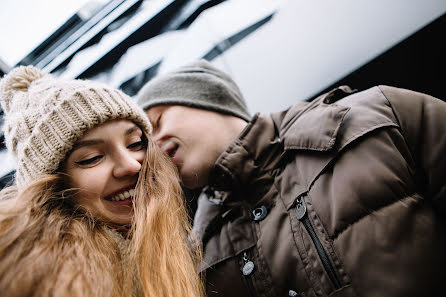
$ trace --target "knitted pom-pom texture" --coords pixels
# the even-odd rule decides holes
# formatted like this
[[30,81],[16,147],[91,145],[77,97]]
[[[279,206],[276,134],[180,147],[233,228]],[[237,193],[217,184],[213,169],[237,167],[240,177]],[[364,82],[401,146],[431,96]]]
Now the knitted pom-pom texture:
[[2,107],[5,112],[9,112],[11,104],[11,100],[14,96],[14,92],[26,92],[31,84],[33,82],[45,76],[45,74],[38,69],[32,66],[20,66],[14,69],[3,78],[0,83],[0,94]]

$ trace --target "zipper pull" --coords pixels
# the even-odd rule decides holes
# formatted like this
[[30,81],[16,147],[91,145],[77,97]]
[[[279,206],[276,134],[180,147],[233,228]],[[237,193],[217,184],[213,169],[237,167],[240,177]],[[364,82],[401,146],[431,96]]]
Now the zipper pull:
[[254,263],[248,259],[247,254],[245,251],[243,255],[243,260],[245,263],[242,269],[243,275],[245,276],[249,276],[253,271],[255,267]]
[[298,196],[296,200],[296,217],[299,221],[300,220],[306,215],[307,210],[306,205],[303,199],[304,194],[302,194]]

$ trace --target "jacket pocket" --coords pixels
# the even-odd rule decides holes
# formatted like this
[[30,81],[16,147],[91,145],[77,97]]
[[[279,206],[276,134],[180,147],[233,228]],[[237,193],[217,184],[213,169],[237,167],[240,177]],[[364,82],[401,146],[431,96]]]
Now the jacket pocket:
[[[203,248],[203,264],[201,269],[202,271],[221,262],[239,255],[244,251],[255,246],[256,244],[255,230],[253,229],[252,222],[249,213],[239,206],[231,209],[223,213],[214,219],[213,222],[218,227],[211,231],[208,236],[209,238]],[[236,216],[233,219],[229,218],[231,216]]]
[[327,252],[317,234],[310,220],[307,212],[307,208],[304,199],[307,193],[303,193],[297,197],[296,202],[296,218],[302,223],[304,227],[311,239],[321,262],[325,272],[330,280],[335,289],[339,289],[342,287],[341,282],[337,275],[336,271],[333,265]]
[[322,151],[327,151],[333,148],[340,128],[344,118],[350,109],[351,108],[334,104],[329,104],[331,105],[321,103],[312,109],[298,117],[287,129],[281,131],[281,137],[284,141],[284,150],[299,150]]
[[254,232],[253,224],[248,212],[239,206],[236,206],[221,213],[213,219],[210,225],[208,239],[204,245],[203,250],[203,260],[201,270],[205,279],[207,296],[249,296],[257,293],[253,288],[254,284],[251,273],[252,274],[259,269],[254,263],[254,259],[247,254],[246,265],[243,259],[244,254],[254,249],[256,245],[256,238]]
[[[301,260],[303,264],[312,289],[318,295],[328,295],[343,291],[351,286],[349,277],[345,274],[345,270],[339,258],[336,254],[331,240],[312,207],[311,200],[307,191],[300,193],[297,197],[295,196],[294,202],[288,210],[292,221],[292,227],[295,241]],[[352,296],[348,294],[345,296]]]

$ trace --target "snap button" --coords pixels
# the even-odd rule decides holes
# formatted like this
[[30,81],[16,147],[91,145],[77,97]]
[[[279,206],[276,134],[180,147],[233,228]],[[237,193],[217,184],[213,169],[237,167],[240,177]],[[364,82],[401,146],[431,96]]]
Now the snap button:
[[268,212],[266,207],[262,205],[262,206],[259,207],[252,210],[253,219],[256,221],[260,221],[264,219],[267,215]]
[[299,294],[293,290],[289,290],[288,296],[292,297],[296,297],[300,295]]

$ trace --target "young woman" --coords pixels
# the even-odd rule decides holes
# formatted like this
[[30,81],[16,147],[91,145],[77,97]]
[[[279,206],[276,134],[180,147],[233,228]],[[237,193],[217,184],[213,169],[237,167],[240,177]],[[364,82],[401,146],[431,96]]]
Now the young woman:
[[78,80],[62,81],[31,66],[22,66],[11,71],[0,83],[0,94],[4,117],[4,134],[8,150],[17,160],[15,184],[0,191],[0,291],[2,296],[199,296],[203,295],[198,272],[199,251],[191,247],[199,245],[190,242],[190,228],[176,171],[166,156],[160,152],[150,139],[151,127],[143,112],[123,93],[94,82]]

